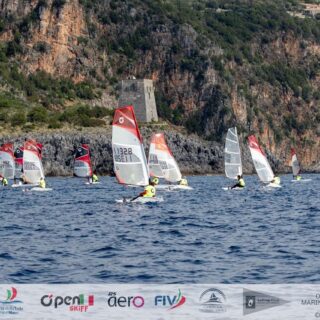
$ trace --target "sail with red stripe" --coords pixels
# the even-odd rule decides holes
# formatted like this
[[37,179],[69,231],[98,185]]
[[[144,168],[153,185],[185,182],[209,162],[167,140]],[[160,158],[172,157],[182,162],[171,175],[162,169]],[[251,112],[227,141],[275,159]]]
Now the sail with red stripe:
[[24,149],[23,146],[20,146],[16,148],[14,152],[15,170],[15,178],[19,179],[21,177],[23,168],[23,153]]
[[267,159],[265,154],[261,148],[260,147],[255,137],[255,136],[252,135],[248,137],[249,147],[254,165],[258,175],[260,179],[263,183],[270,183],[274,178],[274,174]]
[[294,177],[295,176],[299,175],[301,170],[299,162],[297,158],[297,156],[294,148],[291,148],[291,164]]
[[74,175],[78,177],[91,177],[92,175],[92,169],[89,145],[85,144],[81,144],[77,149],[75,154],[74,171]]
[[15,174],[15,164],[14,159],[13,144],[11,143],[6,143],[1,145],[0,150],[0,174],[4,177],[8,179],[13,179]]
[[42,158],[42,154],[43,144],[36,142],[36,144],[40,158],[41,160]]
[[148,163],[151,177],[152,176],[161,178],[165,178],[168,182],[177,182],[181,180],[182,176],[178,165],[171,151],[166,142],[165,137],[163,133],[158,133],[152,135],[150,146]]
[[133,108],[132,106],[125,106],[115,110],[112,127],[112,145],[113,153],[114,169],[118,182],[122,184],[146,186],[149,182],[149,174],[142,138],[137,123]]
[[24,143],[23,162],[23,171],[24,177],[26,182],[30,184],[37,184],[39,183],[41,178],[45,179],[44,178],[44,172],[41,160],[41,155],[39,154],[39,150],[37,144],[34,140],[29,140]]

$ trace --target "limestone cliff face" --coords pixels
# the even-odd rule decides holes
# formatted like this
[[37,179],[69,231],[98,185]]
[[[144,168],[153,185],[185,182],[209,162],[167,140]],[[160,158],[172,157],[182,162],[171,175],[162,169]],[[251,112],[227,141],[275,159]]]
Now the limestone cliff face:
[[[132,74],[139,78],[150,78],[154,80],[158,98],[158,107],[163,103],[173,114],[168,119],[179,125],[189,125],[192,131],[209,140],[223,142],[228,127],[237,125],[244,144],[249,134],[254,134],[260,139],[262,146],[284,164],[289,164],[290,147],[294,146],[300,155],[301,162],[305,167],[314,168],[319,164],[320,152],[320,124],[319,97],[315,97],[320,85],[320,74],[317,66],[320,56],[319,38],[306,38],[291,30],[272,33],[267,28],[236,50],[235,56],[230,58],[230,52],[219,44],[220,39],[201,32],[197,26],[167,14],[157,8],[164,1],[137,1],[133,4],[128,1],[96,0],[80,2],[76,0],[57,1],[51,0],[0,0],[0,16],[5,18],[8,23],[0,33],[0,41],[7,42],[14,40],[20,34],[19,40],[23,50],[11,59],[19,62],[20,69],[29,74],[41,69],[55,76],[71,78],[75,82],[86,80],[104,88],[103,99],[94,103],[98,104],[102,101],[115,102],[117,94],[117,83]],[[292,74],[300,81],[295,84]],[[289,81],[289,85],[284,85],[284,81]],[[208,24],[217,22],[208,20]],[[161,108],[160,115],[165,115]],[[305,74],[305,81],[301,74]]]
[[[53,0],[49,0],[45,2],[35,1],[26,2],[22,1],[14,1],[0,0],[0,6],[5,14],[13,14],[20,18],[24,18],[32,13],[38,17],[38,20],[32,23],[28,32],[28,36],[24,38],[24,43],[26,50],[21,58],[22,66],[27,73],[32,73],[38,70],[42,70],[57,76],[70,77],[76,80],[83,80],[86,76],[80,72],[79,65],[78,38],[86,34],[86,24],[82,7],[80,5],[78,0],[70,0],[60,7],[53,7]],[[10,28],[6,33],[2,35],[2,39],[9,39],[12,34]],[[41,52],[35,50],[36,46],[41,46]]]

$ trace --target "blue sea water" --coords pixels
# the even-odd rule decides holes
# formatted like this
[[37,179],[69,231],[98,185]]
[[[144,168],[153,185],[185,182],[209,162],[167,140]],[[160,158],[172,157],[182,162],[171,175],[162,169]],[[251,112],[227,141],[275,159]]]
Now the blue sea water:
[[116,204],[115,199],[133,196],[141,190],[134,188],[127,188],[117,184],[113,177],[103,177],[100,185],[86,185],[84,180],[75,178],[48,178],[48,184],[55,190],[46,193],[24,192],[19,188],[1,188],[0,261],[0,283],[218,283],[314,283],[320,281],[319,267],[320,255],[320,210],[319,189],[320,175],[303,175],[313,180],[308,183],[291,183],[291,175],[282,176],[283,188],[267,190],[261,187],[256,176],[246,177],[247,189],[240,191],[225,191],[221,189],[231,182],[222,176],[201,176],[189,177],[190,184],[194,187],[193,191],[157,192],[164,197],[164,202],[155,204]]

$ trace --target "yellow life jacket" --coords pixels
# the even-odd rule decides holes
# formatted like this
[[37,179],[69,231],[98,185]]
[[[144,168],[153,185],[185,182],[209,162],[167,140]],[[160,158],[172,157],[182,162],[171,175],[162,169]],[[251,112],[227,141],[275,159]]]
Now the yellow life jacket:
[[92,179],[93,182],[98,182],[98,180],[99,180],[97,175],[93,174]]
[[188,184],[188,183],[187,179],[181,179],[179,184],[183,186],[187,186]]
[[274,177],[273,182],[275,184],[280,185],[281,180],[280,177]]
[[41,188],[46,188],[46,183],[44,179],[42,179],[41,181],[40,179],[39,186]]
[[302,179],[302,178],[299,174],[297,177],[296,175],[296,180],[298,180],[298,181]]
[[156,190],[154,186],[149,185],[145,187],[145,195],[144,193],[143,197],[155,197],[156,195]]
[[240,178],[238,184],[239,182],[239,186],[241,187],[245,187],[245,182],[243,178]]
[[2,183],[3,186],[7,186],[8,184],[8,180],[5,178],[3,178]]

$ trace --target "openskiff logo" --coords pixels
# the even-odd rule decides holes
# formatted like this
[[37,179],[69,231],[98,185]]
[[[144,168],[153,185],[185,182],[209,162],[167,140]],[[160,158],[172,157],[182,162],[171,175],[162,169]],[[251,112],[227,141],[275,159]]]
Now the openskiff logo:
[[84,294],[80,294],[77,296],[64,296],[66,297],[59,296],[55,296],[55,298],[53,294],[43,295],[40,301],[42,306],[47,307],[52,307],[56,309],[62,306],[67,306],[69,310],[69,311],[78,312],[87,312],[89,308],[93,306],[94,304],[94,295],[89,295],[87,298]]
[[182,306],[186,301],[186,297],[182,295],[180,288],[178,291],[178,295],[171,296],[169,295],[157,295],[155,298],[155,306],[167,307],[169,311],[170,310],[175,309]]
[[224,293],[220,290],[215,288],[211,288],[206,290],[201,294],[200,299],[200,310],[201,312],[212,313],[221,313],[226,312],[226,307],[225,305],[226,301],[226,297]]
[[12,287],[11,289],[7,289],[6,294],[6,299],[4,300],[0,300],[0,315],[16,315],[23,311],[23,307],[20,305],[24,303],[20,300],[16,299],[18,294],[18,292],[16,288]]

